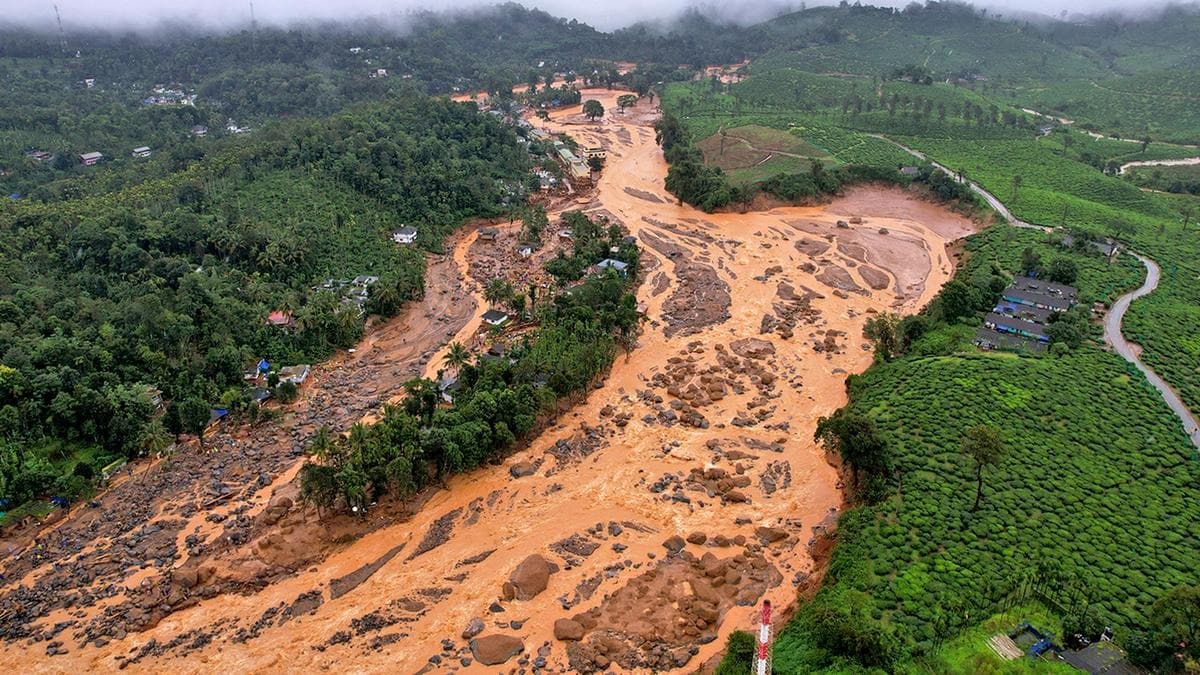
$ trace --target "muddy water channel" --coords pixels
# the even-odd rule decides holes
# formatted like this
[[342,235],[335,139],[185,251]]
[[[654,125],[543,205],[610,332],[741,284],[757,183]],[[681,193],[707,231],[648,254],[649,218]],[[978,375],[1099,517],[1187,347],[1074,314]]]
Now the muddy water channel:
[[[578,107],[558,112],[546,126],[568,132],[583,146],[603,146],[609,159],[597,186],[570,207],[618,221],[641,241],[645,273],[638,297],[648,319],[636,348],[619,356],[604,383],[531,444],[499,465],[454,478],[403,523],[384,526],[261,588],[223,594],[167,616],[155,628],[101,645],[65,645],[66,654],[47,660],[44,644],[9,643],[0,660],[27,670],[34,657],[50,671],[87,668],[110,671],[132,654],[127,670],[187,672],[380,671],[493,671],[508,656],[504,669],[641,670],[695,667],[719,651],[729,631],[750,628],[752,608],[764,598],[785,607],[794,602],[796,586],[814,572],[810,543],[833,523],[842,499],[836,471],[812,439],[816,420],[845,404],[845,376],[865,369],[873,359],[861,329],[873,312],[916,312],[953,273],[946,244],[975,230],[972,222],[894,190],[862,187],[825,206],[783,208],[744,214],[706,214],[678,204],[663,188],[666,167],[654,140],[650,104],[616,114],[615,92],[591,91],[611,113],[597,124],[582,119]],[[454,259],[462,263],[465,248],[484,245],[472,239],[455,248]],[[290,530],[263,535],[286,547]],[[454,292],[477,296],[475,285]]]

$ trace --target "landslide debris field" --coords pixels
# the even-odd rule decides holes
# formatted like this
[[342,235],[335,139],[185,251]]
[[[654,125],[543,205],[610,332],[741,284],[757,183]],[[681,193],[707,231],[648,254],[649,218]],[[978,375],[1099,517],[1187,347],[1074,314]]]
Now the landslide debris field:
[[[642,243],[645,265],[638,296],[648,318],[636,348],[618,358],[603,384],[503,464],[460,476],[411,505],[381,505],[367,520],[317,514],[297,503],[295,478],[305,440],[324,423],[339,432],[401,392],[404,380],[437,367],[436,351],[453,337],[470,345],[479,326],[479,284],[509,263],[529,266],[515,277],[537,282],[537,258],[514,263],[512,227],[490,242],[466,233],[450,244],[454,254],[432,262],[426,299],[371,332],[357,351],[320,367],[300,402],[280,421],[217,435],[204,453],[193,447],[118,484],[95,507],[78,510],[6,563],[0,587],[0,630],[6,642],[0,663],[27,672],[35,657],[46,671],[82,670],[279,672],[328,668],[401,672],[471,670],[505,662],[505,668],[572,670],[692,668],[716,653],[729,631],[752,626],[751,611],[764,597],[786,607],[814,569],[811,544],[834,522],[841,499],[837,472],[811,438],[816,420],[845,404],[844,378],[872,362],[861,328],[874,311],[913,312],[932,297],[953,271],[946,244],[973,231],[973,223],[896,190],[864,187],[824,207],[791,207],[747,214],[706,214],[681,205],[662,188],[666,168],[651,127],[656,112],[644,101],[635,108],[587,123],[577,107],[557,112],[547,126],[609,153],[601,179],[564,206],[618,221]],[[617,91],[584,91],[615,112]]]

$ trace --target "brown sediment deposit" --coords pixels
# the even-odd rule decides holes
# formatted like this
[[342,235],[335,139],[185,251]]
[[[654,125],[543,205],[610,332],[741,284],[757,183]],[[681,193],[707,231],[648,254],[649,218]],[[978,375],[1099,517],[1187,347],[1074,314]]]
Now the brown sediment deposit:
[[[861,331],[872,312],[913,312],[928,301],[952,274],[946,244],[974,230],[972,222],[890,188],[856,188],[826,206],[772,208],[761,212],[704,214],[678,202],[662,188],[666,166],[649,127],[657,113],[647,102],[590,123],[575,108],[556,111],[547,126],[609,150],[605,170],[586,198],[588,211],[605,212],[639,238],[650,275],[637,294],[648,320],[635,348],[620,356],[598,387],[507,460],[448,480],[410,505],[377,508],[365,517],[316,513],[296,503],[295,477],[304,440],[324,423],[338,431],[401,392],[404,380],[437,367],[437,349],[451,338],[468,342],[478,329],[479,281],[511,270],[515,227],[503,225],[497,242],[480,243],[474,230],[448,245],[451,254],[432,264],[425,301],[401,317],[371,328],[360,349],[320,367],[303,400],[279,421],[214,437],[211,454],[184,448],[169,464],[106,494],[100,509],[73,514],[54,530],[64,540],[8,558],[0,588],[0,623],[6,643],[0,663],[19,671],[126,670],[137,672],[293,672],[297,671],[424,672],[509,670],[693,669],[719,652],[730,630],[751,628],[753,607],[767,597],[782,610],[796,602],[796,588],[813,586],[841,500],[837,471],[812,438],[816,420],[845,404],[845,373],[860,372],[872,362]],[[616,91],[590,90],[584,93],[614,111]]]
[[653,193],[628,187],[624,189],[626,193],[644,200],[655,203],[663,203],[663,199]]

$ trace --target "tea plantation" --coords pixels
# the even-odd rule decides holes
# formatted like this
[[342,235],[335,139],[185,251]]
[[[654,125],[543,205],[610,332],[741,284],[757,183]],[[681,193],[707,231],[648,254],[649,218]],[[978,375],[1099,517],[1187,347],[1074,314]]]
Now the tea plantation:
[[[1200,503],[1194,498],[1200,467],[1177,422],[1165,414],[1162,402],[1117,356],[1087,348],[1063,358],[1030,358],[993,354],[969,354],[905,359],[873,368],[852,383],[852,409],[872,417],[895,453],[899,477],[895,495],[876,505],[859,507],[842,518],[826,588],[780,636],[774,656],[778,672],[809,672],[828,663],[806,618],[820,616],[826,603],[844,607],[848,597],[862,593],[864,630],[893,635],[901,654],[921,653],[943,637],[987,614],[1028,575],[1049,570],[1063,579],[1063,604],[1072,600],[1067,591],[1091,597],[1091,610],[1124,637],[1142,625],[1148,605],[1173,587],[1200,582],[1195,564],[1200,542]],[[958,449],[965,430],[980,423],[1000,428],[1009,450],[987,479],[983,507],[971,514],[974,471]]]

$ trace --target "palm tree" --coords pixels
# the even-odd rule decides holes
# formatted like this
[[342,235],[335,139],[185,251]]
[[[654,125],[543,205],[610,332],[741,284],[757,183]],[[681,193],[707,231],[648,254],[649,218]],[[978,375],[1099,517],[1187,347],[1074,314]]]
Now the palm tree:
[[309,444],[308,449],[319,461],[325,461],[333,456],[332,452],[334,444],[328,425],[323,425],[316,432]]
[[468,349],[457,340],[449,345],[449,350],[444,358],[444,362],[449,366],[455,369],[456,373],[460,371],[462,367],[468,363],[471,355]]
[[485,298],[491,306],[495,306],[509,297],[512,292],[511,284],[506,280],[500,277],[497,277],[490,280],[486,285],[484,294]]

